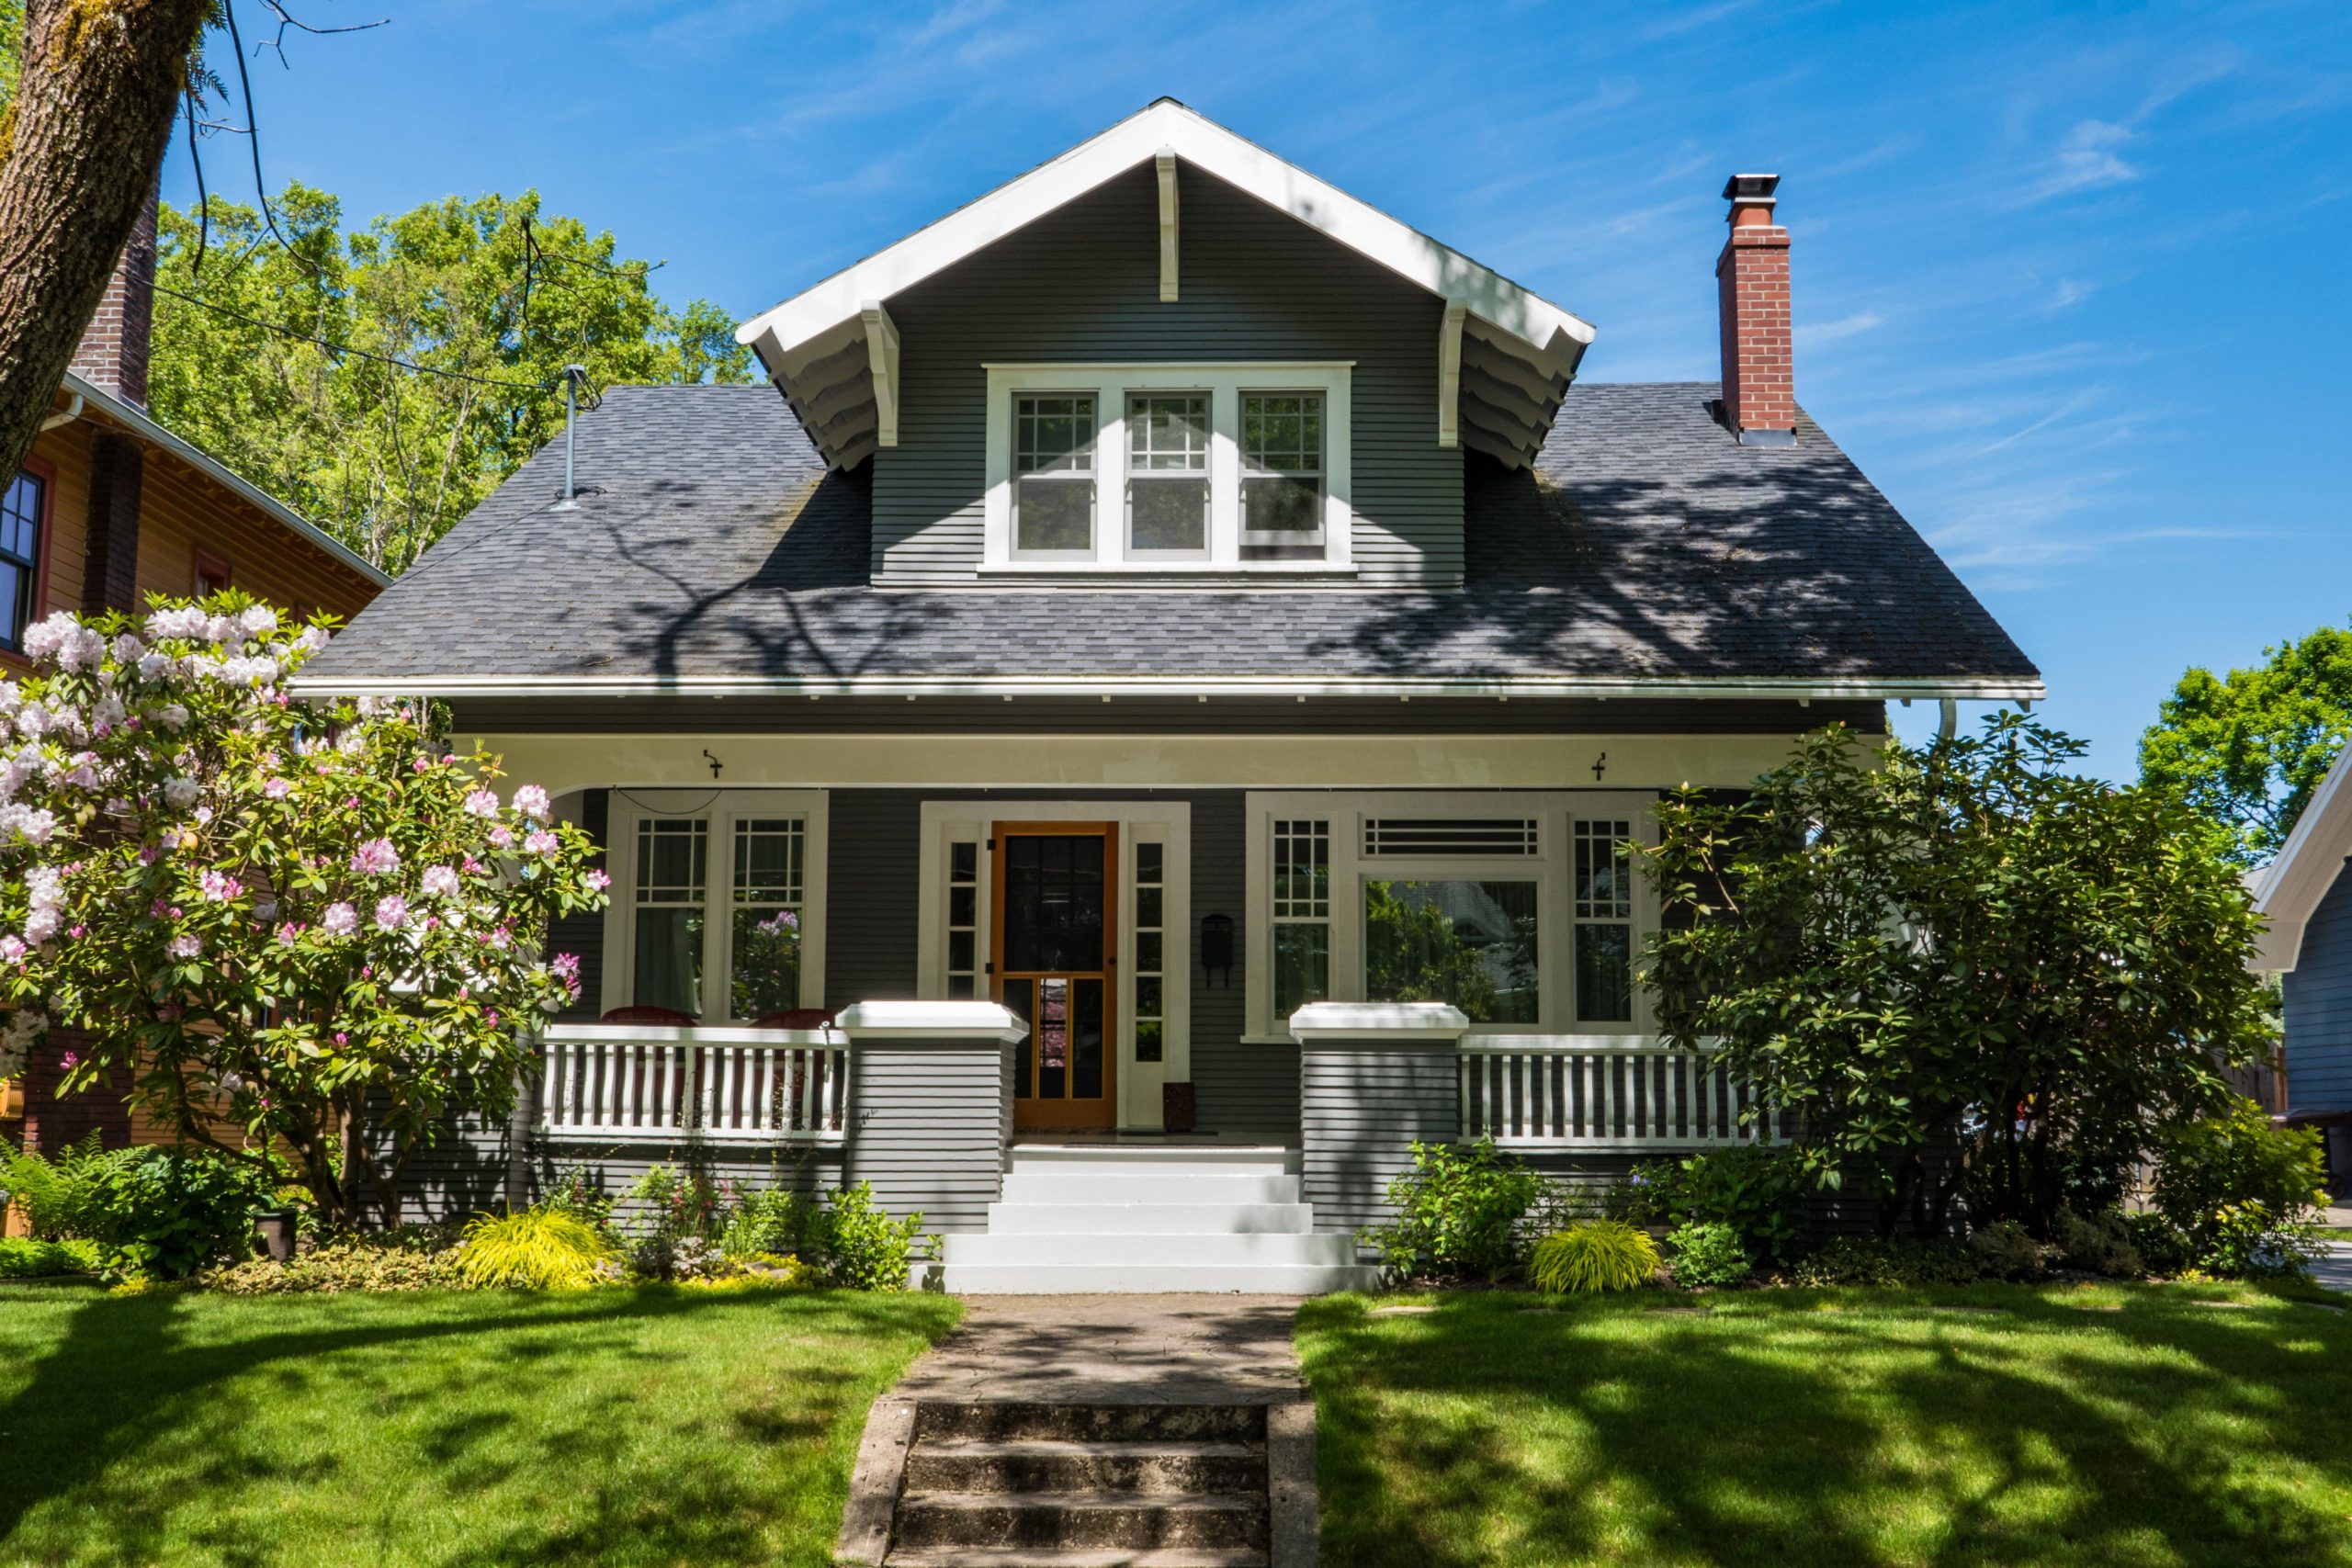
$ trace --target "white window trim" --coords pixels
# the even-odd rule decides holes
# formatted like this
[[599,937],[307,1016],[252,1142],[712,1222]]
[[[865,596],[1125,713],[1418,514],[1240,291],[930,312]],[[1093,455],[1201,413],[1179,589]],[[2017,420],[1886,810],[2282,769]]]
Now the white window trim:
[[[1012,821],[1103,821],[1118,824],[1119,878],[1116,1072],[1119,1127],[1154,1131],[1162,1125],[1161,1085],[1192,1081],[1190,1019],[1194,941],[1190,902],[1191,805],[1182,800],[925,800],[921,807],[917,990],[920,999],[945,999],[948,844],[964,840],[979,842],[977,953],[979,994],[987,996],[990,976],[992,855],[987,846],[992,824]],[[1135,845],[1141,840],[1164,844],[1162,1061],[1138,1064],[1135,1056]]]
[[[1579,1022],[1574,1014],[1574,984],[1571,820],[1623,818],[1643,841],[1656,841],[1655,791],[1575,790],[1537,792],[1333,791],[1250,792],[1247,800],[1245,1001],[1246,1043],[1292,1043],[1285,1021],[1272,1016],[1272,823],[1278,818],[1320,818],[1330,822],[1329,1001],[1364,1001],[1363,881],[1367,874],[1408,879],[1533,880],[1538,884],[1539,1016],[1535,1021],[1473,1024],[1474,1034],[1501,1038],[1623,1037],[1655,1034],[1654,1005],[1637,983],[1633,1020],[1621,1023]],[[1534,855],[1363,856],[1363,822],[1378,816],[1536,818],[1540,851]],[[1644,940],[1659,926],[1657,897],[1637,872],[1634,881],[1634,942],[1637,967]]]
[[[1306,575],[1351,571],[1351,398],[1352,361],[1166,364],[988,364],[983,573],[1060,575],[1134,573]],[[1248,561],[1241,555],[1239,410],[1244,392],[1319,392],[1325,399],[1324,540],[1318,560]],[[1164,552],[1131,552],[1126,547],[1125,495],[1129,459],[1125,419],[1129,392],[1204,392],[1211,400],[1210,516],[1206,558],[1185,558]],[[1017,553],[1012,548],[1012,404],[1016,393],[1087,393],[1096,397],[1094,537],[1091,552]]]
[[706,1026],[752,1022],[727,1016],[731,997],[727,909],[732,892],[734,825],[739,819],[797,817],[804,822],[800,1008],[823,1008],[827,898],[828,791],[721,788],[715,790],[614,790],[610,796],[606,851],[613,897],[606,917],[599,1014],[633,1002],[637,860],[639,823],[649,818],[700,816],[709,819],[710,844],[706,882],[702,1023]]

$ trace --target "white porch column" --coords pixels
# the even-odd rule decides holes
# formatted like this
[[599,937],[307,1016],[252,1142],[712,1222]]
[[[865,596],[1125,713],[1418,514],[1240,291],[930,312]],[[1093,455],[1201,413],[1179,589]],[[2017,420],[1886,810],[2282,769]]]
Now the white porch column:
[[1353,1230],[1394,1218],[1385,1194],[1391,1179],[1411,1167],[1411,1144],[1453,1142],[1460,1132],[1458,1056],[1470,1021],[1450,1004],[1322,1002],[1300,1008],[1288,1023],[1300,1046],[1301,1122],[1305,1194],[1321,1224]]
[[1006,1008],[986,1001],[867,1001],[843,1009],[835,1026],[848,1042],[849,1095],[845,1130],[844,1184],[872,1183],[877,1204],[898,1217],[921,1211],[927,1235],[986,1230],[989,1205],[1000,1199],[1012,1113],[1012,1046],[1026,1032]]

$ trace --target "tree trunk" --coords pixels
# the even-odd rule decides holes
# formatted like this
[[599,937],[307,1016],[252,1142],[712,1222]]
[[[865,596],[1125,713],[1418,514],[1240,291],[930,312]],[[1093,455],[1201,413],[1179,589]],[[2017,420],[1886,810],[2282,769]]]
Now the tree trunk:
[[0,479],[20,468],[142,208],[155,186],[191,54],[206,17],[208,0],[31,0],[26,8],[21,71],[14,102],[0,122]]

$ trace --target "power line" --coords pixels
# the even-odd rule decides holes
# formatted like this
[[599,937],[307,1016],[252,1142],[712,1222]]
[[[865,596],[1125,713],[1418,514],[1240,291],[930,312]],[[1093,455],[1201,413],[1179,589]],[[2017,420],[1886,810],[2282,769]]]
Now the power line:
[[545,391],[550,382],[527,382],[484,377],[422,365],[335,343],[260,319],[186,292],[158,281],[152,286],[158,291],[263,331],[313,344],[341,356],[346,355],[413,372],[485,386],[529,391]]

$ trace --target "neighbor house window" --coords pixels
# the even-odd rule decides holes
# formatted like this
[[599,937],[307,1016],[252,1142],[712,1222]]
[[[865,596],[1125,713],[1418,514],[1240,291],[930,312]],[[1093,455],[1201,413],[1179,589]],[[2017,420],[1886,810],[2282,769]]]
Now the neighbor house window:
[[816,891],[823,886],[822,796],[813,791],[615,791],[611,836],[617,891],[627,889],[607,921],[605,1010],[641,1005],[673,1010],[704,1023],[746,1023],[819,1006],[822,975],[821,910]]
[[1014,549],[1024,557],[1085,558],[1092,553],[1096,496],[1094,450],[1095,434],[1094,400],[1091,396],[1023,396],[1016,400],[1014,418]]
[[1200,394],[1132,396],[1128,400],[1126,424],[1129,440],[1127,498],[1128,547],[1132,553],[1204,558],[1207,553],[1210,515],[1210,398]]
[[1241,399],[1242,505],[1242,544],[1246,547],[1312,547],[1323,541],[1323,446],[1324,400],[1319,393],[1245,394]]
[[1351,365],[1351,364],[988,365],[984,570],[1055,574],[1124,570],[1179,575],[1324,573],[1351,570],[1350,481]]
[[18,472],[0,498],[0,648],[19,651],[26,629],[40,616],[40,565],[48,483],[40,474]]
[[229,563],[208,551],[198,550],[195,555],[193,577],[193,592],[200,599],[226,591],[232,586],[232,577]]
[[1645,1026],[1648,1010],[1634,975],[1642,939],[1655,925],[1655,901],[1634,871],[1627,845],[1647,831],[1651,797],[1620,792],[1330,792],[1252,794],[1250,875],[1253,962],[1246,975],[1251,1035],[1280,1040],[1296,1009],[1317,999],[1451,1003],[1475,1028],[1515,1032],[1628,1033]]

